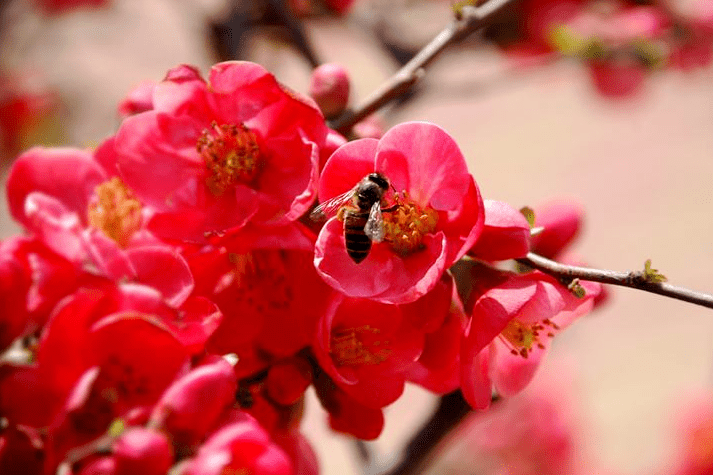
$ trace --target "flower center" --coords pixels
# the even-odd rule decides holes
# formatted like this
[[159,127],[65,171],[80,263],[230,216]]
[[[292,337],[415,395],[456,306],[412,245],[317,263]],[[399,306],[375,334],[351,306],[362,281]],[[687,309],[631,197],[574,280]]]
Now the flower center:
[[540,338],[550,338],[554,337],[554,331],[559,330],[559,326],[550,320],[546,319],[535,323],[529,324],[513,319],[508,324],[506,328],[501,332],[500,337],[510,349],[512,354],[521,356],[527,358],[535,346],[543,350],[545,347]]
[[260,149],[257,142],[257,135],[244,125],[226,124],[218,125],[214,120],[210,128],[203,131],[196,144],[196,149],[203,159],[208,173],[205,183],[214,195],[219,196],[238,184],[251,184],[259,172],[261,161]]
[[393,251],[404,256],[423,248],[423,239],[425,235],[434,231],[438,221],[438,213],[429,206],[423,208],[409,199],[405,191],[395,197],[397,208],[392,212],[384,212],[384,219],[385,241],[390,243]]
[[246,254],[230,253],[229,258],[234,266],[233,270],[224,276],[218,284],[215,290],[216,294],[222,292],[229,288],[230,298],[262,315],[267,314],[272,315],[286,310],[292,303],[294,296],[292,284],[287,280],[286,257],[281,250],[256,250]]
[[132,191],[117,177],[113,177],[95,188],[95,198],[89,206],[88,213],[88,221],[91,226],[102,231],[107,236],[116,242],[120,247],[126,247],[131,237],[141,227],[141,213],[142,207],[140,203],[134,196]]
[[374,365],[382,362],[387,359],[392,350],[385,347],[389,342],[380,339],[381,330],[367,325],[348,328],[337,328],[332,331],[331,339],[330,352],[334,361],[336,366]]

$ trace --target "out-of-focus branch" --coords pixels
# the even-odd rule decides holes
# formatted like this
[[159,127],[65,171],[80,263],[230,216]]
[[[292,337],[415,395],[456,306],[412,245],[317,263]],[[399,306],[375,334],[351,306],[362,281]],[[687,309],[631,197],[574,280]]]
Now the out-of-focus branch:
[[[382,473],[381,475],[415,475],[421,473],[433,459],[441,443],[451,430],[455,428],[472,409],[463,397],[460,391],[456,391],[441,397],[439,405],[433,415],[415,435],[404,449],[401,460],[395,467]],[[499,397],[493,395],[492,402],[498,401]]]
[[424,70],[448,45],[488,24],[494,15],[513,0],[490,0],[480,6],[476,7],[468,5],[462,7],[453,21],[385,83],[375,91],[360,104],[353,109],[347,111],[333,121],[329,126],[343,134],[347,134],[353,125],[365,118],[391,101],[408,91],[424,74]]
[[650,274],[646,271],[631,271],[627,272],[595,269],[562,264],[530,252],[525,258],[518,259],[519,262],[565,281],[571,281],[577,279],[633,288],[684,301],[709,308],[713,308],[713,295],[708,294],[656,281],[650,278]]

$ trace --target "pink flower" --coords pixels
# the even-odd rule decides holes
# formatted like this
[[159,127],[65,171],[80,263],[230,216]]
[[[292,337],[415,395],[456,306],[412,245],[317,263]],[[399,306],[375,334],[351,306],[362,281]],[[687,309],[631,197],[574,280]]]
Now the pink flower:
[[282,224],[296,219],[308,209],[315,197],[319,152],[328,131],[323,116],[311,101],[285,89],[275,78],[259,65],[245,62],[228,62],[215,65],[210,72],[209,82],[204,81],[196,69],[185,65],[172,69],[153,91],[153,109],[126,119],[117,133],[115,145],[122,177],[144,203],[156,210],[148,227],[161,236],[202,241],[205,235],[242,227],[250,220],[254,223]]
[[469,326],[462,341],[461,367],[461,380],[464,397],[474,408],[487,408],[490,402],[492,386],[503,396],[511,396],[519,392],[529,383],[546,352],[552,337],[580,316],[589,312],[601,288],[599,284],[587,282],[580,283],[587,293],[583,298],[577,298],[567,289],[557,283],[555,279],[539,272],[523,275],[512,274],[503,282],[487,290],[475,301]]
[[213,334],[207,345],[209,351],[218,354],[237,353],[241,356],[235,371],[245,377],[255,370],[263,367],[274,357],[289,357],[311,344],[315,334],[317,322],[323,314],[332,291],[317,274],[312,263],[313,256],[312,251],[290,249],[286,240],[282,249],[273,247],[259,248],[253,240],[254,248],[241,249],[235,241],[230,249],[221,248],[188,256],[198,284],[196,292],[216,303],[224,316],[220,325]]
[[[385,134],[381,140],[363,139],[350,142],[338,149],[327,162],[320,180],[319,200],[324,202],[348,192],[370,173],[376,172],[388,180],[395,190],[390,200],[383,200],[384,242],[373,242],[367,257],[357,264],[347,252],[344,225],[337,217],[330,219],[321,230],[315,248],[315,266],[327,283],[348,296],[374,299],[394,303],[412,302],[432,289],[444,271],[460,258],[473,244],[482,230],[484,217],[482,197],[454,140],[442,129],[430,123],[411,122],[397,125]],[[346,202],[344,210],[355,209],[351,202]]]
[[528,389],[515,397],[500,402],[487,411],[473,413],[461,424],[452,436],[465,447],[458,460],[462,467],[474,467],[475,473],[480,473],[479,467],[499,467],[497,471],[485,471],[499,475],[583,475],[587,473],[610,473],[593,470],[591,462],[582,458],[581,436],[582,430],[572,396],[572,379],[566,367],[557,367],[556,372],[548,371],[546,378],[538,377]]
[[669,472],[678,475],[707,475],[713,472],[713,399],[709,392],[701,392],[685,398],[685,407],[681,405],[681,410],[677,412],[677,418],[679,446],[676,469]]
[[423,350],[424,334],[414,328],[409,321],[409,314],[398,306],[365,299],[350,298],[335,294],[332,304],[320,323],[313,348],[317,361],[338,386],[358,402],[372,408],[381,408],[393,402],[402,394],[408,370]]

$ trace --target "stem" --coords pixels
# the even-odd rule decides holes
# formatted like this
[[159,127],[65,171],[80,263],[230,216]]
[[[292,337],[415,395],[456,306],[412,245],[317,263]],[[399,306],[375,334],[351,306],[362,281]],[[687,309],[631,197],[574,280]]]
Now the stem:
[[632,288],[669,297],[713,309],[713,295],[708,294],[664,283],[649,282],[641,271],[632,271],[626,272],[595,269],[562,264],[533,253],[529,253],[525,258],[518,259],[519,262],[558,278],[570,281],[574,279],[578,279]]
[[349,132],[352,126],[393,100],[406,92],[425,74],[424,69],[448,46],[457,40],[488,24],[491,18],[503,7],[514,0],[490,0],[478,7],[464,6],[457,17],[429,43],[387,81],[355,108],[347,111],[337,118],[330,124],[333,129],[345,135]]
[[[413,475],[419,473],[424,469],[435,454],[435,449],[443,439],[465,416],[471,412],[471,407],[464,399],[460,391],[456,391],[441,397],[439,405],[434,414],[411,440],[404,450],[401,462],[391,470],[382,475]],[[494,396],[493,401],[498,399]]]

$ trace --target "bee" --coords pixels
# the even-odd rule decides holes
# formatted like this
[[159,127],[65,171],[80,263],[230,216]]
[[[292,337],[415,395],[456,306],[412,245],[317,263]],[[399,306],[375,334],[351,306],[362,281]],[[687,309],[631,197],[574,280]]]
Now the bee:
[[378,172],[374,172],[367,175],[352,189],[319,205],[310,215],[312,219],[319,220],[334,214],[338,211],[338,217],[344,222],[344,234],[346,251],[350,258],[357,264],[361,263],[368,255],[372,246],[372,242],[383,242],[385,232],[382,212],[394,211],[398,207],[398,203],[388,208],[382,208],[382,203],[384,196],[391,185],[387,178]]

